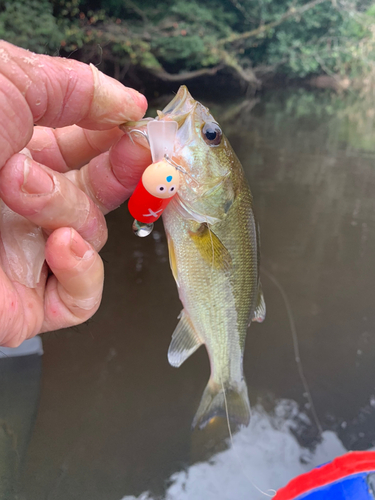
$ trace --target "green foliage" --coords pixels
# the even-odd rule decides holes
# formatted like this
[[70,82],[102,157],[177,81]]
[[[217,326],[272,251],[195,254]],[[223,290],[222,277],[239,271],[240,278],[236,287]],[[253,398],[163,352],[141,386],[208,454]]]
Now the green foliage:
[[[300,14],[299,10],[309,2],[302,0],[208,0],[202,2],[195,0],[56,0],[0,0],[0,36],[12,42],[38,52],[55,53],[61,47],[67,52],[82,48],[81,57],[85,58],[90,48],[99,46],[103,48],[103,57],[118,66],[138,65],[153,70],[164,70],[170,73],[192,70],[223,64],[231,66],[239,73],[269,67],[293,77],[304,77],[308,75],[322,73],[348,75],[352,77],[360,77],[372,71],[375,65],[375,6],[371,0],[327,0]],[[292,5],[296,13],[271,28],[251,36],[238,36],[261,26],[276,22],[290,10]]]
[[47,0],[13,0],[6,1],[0,0],[0,38],[4,39],[12,43],[39,53],[55,53],[59,48],[63,36],[57,25],[57,21],[53,14],[53,9],[51,3]]
[[190,2],[180,2],[172,5],[163,21],[166,27],[164,36],[156,37],[153,41],[151,47],[155,55],[164,67],[169,70],[184,69],[195,69],[217,64],[220,60],[219,54],[213,49],[221,37],[228,36],[231,32],[229,26],[234,20],[234,16],[224,10],[222,6],[216,9],[209,9],[200,3],[192,1]]
[[[365,22],[364,17],[359,9],[367,3],[359,0],[356,5],[353,1],[349,8],[341,6],[339,2],[326,1],[305,12],[302,16],[293,16],[255,40],[250,38],[245,45],[244,53],[256,64],[264,64],[277,65],[279,70],[293,76],[304,77],[309,74],[320,73],[337,73],[346,74],[351,72],[351,65],[358,63],[350,52],[350,48],[355,46],[367,35],[369,23]],[[267,23],[275,20],[289,8],[287,2],[275,2],[267,0],[262,3],[263,12],[254,24],[262,22]],[[253,0],[243,0],[244,5],[251,11],[253,4]],[[299,1],[292,4],[297,9],[306,3]]]
[[[174,66],[176,65],[182,68],[184,66],[189,69],[201,66],[203,66],[202,55],[206,52],[204,40],[198,35],[183,36],[177,36],[165,37],[158,40],[153,43],[153,47],[158,58],[166,62],[167,66]],[[210,60],[207,64],[211,64]]]
[[82,0],[51,0],[50,3],[52,4],[55,15],[57,13],[58,17],[69,17],[71,18],[79,14],[80,10],[80,6],[82,5]]

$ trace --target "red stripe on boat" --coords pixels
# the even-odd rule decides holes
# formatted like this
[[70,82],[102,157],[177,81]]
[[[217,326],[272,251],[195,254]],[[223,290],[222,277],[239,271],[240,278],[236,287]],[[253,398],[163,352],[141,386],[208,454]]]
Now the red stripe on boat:
[[273,498],[273,500],[292,500],[303,494],[315,489],[329,484],[351,475],[363,472],[368,472],[375,471],[375,452],[351,452],[335,459],[331,462],[299,476],[289,482],[287,486],[281,488]]

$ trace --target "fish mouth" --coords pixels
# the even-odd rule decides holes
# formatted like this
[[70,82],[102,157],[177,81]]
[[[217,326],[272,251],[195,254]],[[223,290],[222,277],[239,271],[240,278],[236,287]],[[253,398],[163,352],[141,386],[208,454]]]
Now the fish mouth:
[[[197,106],[200,105],[191,95],[185,85],[182,85],[175,96],[162,111],[158,110],[156,119],[159,120],[174,121],[178,123],[178,130],[183,126],[189,116],[195,113]],[[129,134],[132,133],[131,139],[145,147],[145,140],[148,140],[146,129],[148,122],[154,120],[153,118],[143,118],[142,120],[135,122],[131,121],[120,125],[120,129]],[[139,135],[143,136],[143,138],[139,140]],[[188,134],[190,140],[191,133]]]
[[185,112],[188,110],[184,109],[186,105],[191,106],[196,101],[192,97],[185,85],[181,85],[177,93],[170,103],[164,108],[163,113],[168,114],[175,112]]
[[191,95],[185,85],[181,85],[176,95],[168,105],[160,112],[158,112],[159,119],[169,119],[173,120],[177,122],[179,128],[183,125],[189,115],[194,112],[196,107],[198,103]]

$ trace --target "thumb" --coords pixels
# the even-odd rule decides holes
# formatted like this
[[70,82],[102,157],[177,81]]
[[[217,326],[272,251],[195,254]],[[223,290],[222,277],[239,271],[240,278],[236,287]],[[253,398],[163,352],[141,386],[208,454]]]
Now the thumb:
[[47,241],[45,250],[46,260],[53,274],[48,280],[45,292],[45,317],[41,332],[49,331],[72,326],[82,323],[90,318],[97,310],[101,301],[104,276],[104,269],[102,261],[97,252],[72,228],[59,228],[51,234]]

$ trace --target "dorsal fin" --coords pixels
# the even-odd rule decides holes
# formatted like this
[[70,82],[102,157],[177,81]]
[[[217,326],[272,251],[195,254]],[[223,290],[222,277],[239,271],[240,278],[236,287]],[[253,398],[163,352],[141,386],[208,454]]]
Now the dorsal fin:
[[178,368],[186,359],[198,349],[203,342],[199,337],[184,310],[181,312],[181,318],[172,336],[172,338],[168,352],[168,360],[171,365]]

